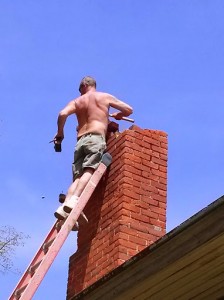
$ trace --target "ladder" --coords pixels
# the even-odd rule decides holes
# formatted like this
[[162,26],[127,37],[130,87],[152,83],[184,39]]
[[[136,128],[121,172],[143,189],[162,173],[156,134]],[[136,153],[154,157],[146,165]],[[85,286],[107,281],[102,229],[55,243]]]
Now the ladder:
[[107,167],[110,165],[112,158],[109,153],[105,153],[102,157],[101,162],[98,167],[93,174],[79,198],[79,200],[66,219],[62,221],[61,220],[57,220],[48,234],[43,243],[39,249],[25,272],[14,290],[8,300],[30,300],[33,296],[61,248],[70,232],[74,226],[79,217],[97,185],[105,172]]

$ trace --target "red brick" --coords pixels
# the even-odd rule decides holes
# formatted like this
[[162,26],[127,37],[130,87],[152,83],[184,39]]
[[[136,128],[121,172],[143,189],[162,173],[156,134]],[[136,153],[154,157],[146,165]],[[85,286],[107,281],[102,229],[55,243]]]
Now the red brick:
[[123,157],[125,158],[123,159],[128,159],[129,161],[134,162],[141,163],[142,159],[138,157],[135,156],[135,155],[128,153],[124,153]]
[[135,192],[130,190],[124,189],[123,191],[124,195],[134,199],[138,199],[136,200],[140,199],[140,195],[136,193]]
[[166,202],[166,196],[161,195],[160,192],[162,191],[159,191],[159,194],[154,194],[153,196],[154,200],[158,200],[159,204],[161,202],[165,204]]
[[139,187],[141,186],[141,182],[139,181],[133,180],[133,178],[125,177],[121,177],[123,178],[119,181],[119,185],[123,187],[123,183],[126,183],[130,185],[131,186]]
[[147,246],[137,245],[137,251],[139,252],[145,249],[146,247]]
[[117,252],[114,258],[114,259],[118,261],[118,265],[119,265],[119,261],[122,260],[124,261],[122,262],[124,262],[129,259],[129,256],[121,252]]
[[143,142],[144,141],[152,145],[160,146],[158,145],[160,145],[160,142],[156,139],[150,138],[146,136],[144,136],[143,138]]
[[166,191],[167,187],[166,184],[159,183],[154,181],[151,181],[151,185],[159,189],[160,190]]
[[167,171],[167,167],[161,166],[159,166],[159,170],[162,172],[166,173]]
[[120,232],[124,232],[125,233],[129,236],[131,235],[135,236],[136,234],[136,232],[131,229],[131,228],[126,225],[121,225],[119,228]]
[[160,159],[153,157],[152,158],[152,162],[153,162],[158,165],[161,165],[166,167],[167,165],[167,161],[165,160]]
[[136,220],[142,222],[148,223],[149,221],[149,217],[148,216],[140,215],[142,214],[137,214],[133,212],[131,212],[131,218]]
[[168,160],[167,155],[163,154],[160,154],[160,158],[163,160],[167,161]]
[[165,215],[165,209],[156,207],[154,206],[150,206],[150,210],[153,212],[163,215]]
[[124,174],[122,175],[130,178],[133,178],[133,174],[131,172],[125,171],[121,173]]
[[167,173],[165,172],[163,172],[159,170],[152,169],[151,172],[152,170],[152,174],[157,176],[163,178],[167,179]]
[[129,241],[134,243],[135,244],[145,246],[147,245],[146,239],[141,238],[141,237],[134,236],[130,236],[129,239]]
[[150,223],[154,225],[158,226],[162,228],[165,228],[165,222],[159,221],[161,220],[156,220],[152,218],[150,218]]
[[129,249],[128,250],[128,256],[131,257],[137,254],[139,252],[137,250]]
[[147,156],[146,155],[142,150],[142,152],[134,150],[133,151],[135,156],[143,159]]
[[159,218],[157,218],[165,223],[166,221],[166,216],[162,215],[159,215]]
[[[143,177],[153,181],[157,181],[155,182],[159,181],[159,177],[152,174],[148,172],[144,171],[142,171],[142,175]],[[150,180],[149,182],[151,182]]]
[[159,214],[151,211],[147,209],[148,210],[143,210],[142,208],[142,214],[147,215],[149,217],[151,217],[157,219],[159,218]]
[[147,232],[153,235],[158,238],[164,235],[165,234],[161,231],[163,230],[157,230],[157,231],[154,229],[148,228],[148,231]]
[[141,185],[143,184],[147,184],[151,181],[149,179],[145,178],[141,175],[141,176],[134,174],[132,174],[132,176],[133,180],[137,181],[141,183]]
[[127,171],[140,176],[141,175],[141,171],[133,167],[128,165],[124,165],[121,169],[121,173],[123,171]]
[[161,182],[159,183],[166,185],[167,184],[167,180],[168,179],[164,178],[161,177],[159,181]]
[[[154,154],[153,151],[148,147],[150,146],[146,147],[143,147],[142,150],[142,155],[144,159],[151,160],[151,156]],[[159,158],[159,153],[158,156]]]
[[[143,190],[155,193],[159,193],[158,188],[155,188],[157,187],[147,184],[142,184],[142,188]],[[153,182],[151,181],[150,181],[150,184]]]
[[[135,138],[139,140],[143,140],[143,135],[137,132],[135,132],[134,135]],[[137,140],[136,142],[138,142]],[[130,135],[130,132],[129,133]]]
[[146,225],[145,224],[143,225],[141,225],[139,221],[138,223],[133,220],[132,220],[130,224],[130,228],[135,229],[135,230],[143,232],[148,233],[148,229]]
[[117,266],[122,265],[125,261],[126,260],[118,259],[117,264]]
[[152,150],[153,150],[159,153],[164,155],[164,158],[168,159],[167,158],[167,149],[162,148],[157,146],[152,145]]
[[143,138],[144,136],[151,137],[152,137],[152,130],[144,129],[143,132]]
[[142,196],[141,199],[141,200],[146,202],[151,205],[156,206],[158,207],[159,205],[159,201],[156,200],[149,197]]
[[133,149],[128,147],[127,147],[125,144],[123,149],[116,149],[119,151],[119,155],[122,157],[125,153],[128,153],[134,155],[134,150]]
[[155,169],[159,169],[159,165],[156,163],[152,161],[150,161],[143,159],[142,162],[142,164],[150,168]]
[[125,141],[125,143],[123,143],[123,148],[124,146],[132,149],[136,151],[141,152],[142,150],[142,146],[138,144],[129,142],[130,141]]
[[160,208],[162,208],[166,209],[166,203],[164,203],[160,202],[159,205]]
[[137,245],[133,242],[128,241],[124,240],[120,240],[119,243],[120,245],[126,247],[126,248],[136,250],[137,249]]
[[140,211],[140,208],[135,205],[134,205],[130,203],[125,203],[124,201],[123,206],[123,208],[130,211],[131,212],[140,213],[141,209]]
[[167,143],[161,142],[161,147],[165,149],[168,149]]

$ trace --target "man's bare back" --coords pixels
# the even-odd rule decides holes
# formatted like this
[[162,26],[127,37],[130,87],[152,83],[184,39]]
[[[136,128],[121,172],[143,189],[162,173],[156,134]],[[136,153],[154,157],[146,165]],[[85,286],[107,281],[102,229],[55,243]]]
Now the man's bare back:
[[108,123],[108,117],[109,107],[111,106],[119,109],[123,109],[124,104],[122,103],[114,97],[109,94],[95,91],[89,91],[75,100],[74,100],[77,119],[79,124],[78,129],[78,137],[79,137],[87,133],[98,133],[104,136],[106,135]]
[[58,122],[58,132],[54,139],[60,138],[63,139],[64,135],[63,130],[65,122],[68,116],[72,114],[76,114],[78,122],[77,133],[78,131],[78,138],[87,133],[98,133],[106,136],[107,129],[108,123],[108,118],[109,108],[112,107],[120,111],[113,114],[113,118],[114,117],[119,120],[124,116],[129,116],[133,111],[132,107],[122,101],[107,93],[97,92],[93,86],[88,86],[82,90],[81,96],[75,99],[68,103],[64,109],[59,113]]

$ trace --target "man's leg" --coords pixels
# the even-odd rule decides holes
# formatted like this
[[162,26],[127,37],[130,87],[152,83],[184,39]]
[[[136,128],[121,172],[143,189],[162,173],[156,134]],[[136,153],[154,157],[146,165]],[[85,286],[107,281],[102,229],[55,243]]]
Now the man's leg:
[[75,180],[70,186],[67,193],[66,197],[65,202],[69,200],[74,194],[77,187],[79,185],[80,177],[76,178]]
[[63,220],[64,219],[68,216],[68,213],[65,212],[63,208],[65,203],[72,197],[77,186],[79,182],[80,178],[78,178],[80,177],[76,178],[74,182],[71,184],[69,188],[63,205],[59,206],[57,210],[56,210],[54,214],[56,218]]
[[71,186],[69,189],[72,194],[69,199],[66,197],[65,203],[63,207],[64,211],[68,213],[71,212],[72,209],[77,202],[79,197],[83,191],[90,179],[94,171],[94,169],[92,168],[85,168],[83,173],[78,182],[77,185]]
[[78,197],[80,196],[90,179],[95,170],[92,168],[85,168],[83,173],[81,177],[80,177],[76,187],[73,194],[74,195]]

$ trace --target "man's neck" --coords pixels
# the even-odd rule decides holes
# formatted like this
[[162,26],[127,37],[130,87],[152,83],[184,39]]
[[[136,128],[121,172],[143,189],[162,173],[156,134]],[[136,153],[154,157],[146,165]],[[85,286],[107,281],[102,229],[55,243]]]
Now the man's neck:
[[87,92],[95,92],[96,91],[95,87],[90,86],[87,88]]
[[96,89],[93,87],[88,87],[85,92],[86,93],[84,93],[80,95],[84,95],[90,92],[96,92]]

